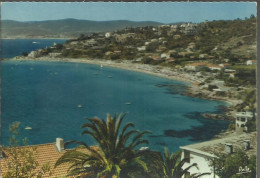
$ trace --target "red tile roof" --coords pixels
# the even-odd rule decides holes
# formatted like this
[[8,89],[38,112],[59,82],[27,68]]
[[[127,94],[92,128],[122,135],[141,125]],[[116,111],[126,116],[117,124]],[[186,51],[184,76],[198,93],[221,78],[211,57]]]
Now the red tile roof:
[[[38,166],[36,170],[41,168],[43,164],[49,163],[52,174],[52,176],[44,176],[47,177],[64,177],[67,175],[70,164],[66,163],[58,166],[54,169],[54,166],[56,162],[67,150],[64,150],[60,152],[57,149],[55,143],[49,143],[47,144],[43,144],[28,146],[24,146],[32,150],[34,149],[32,148],[36,148],[36,159],[39,165]],[[0,175],[2,176],[6,173],[8,168],[7,166],[8,154],[6,157],[0,160],[0,167],[1,173]],[[18,149],[21,148],[23,147],[18,147]],[[6,154],[7,154],[7,152],[3,152]],[[95,147],[99,148],[96,146],[95,146]]]

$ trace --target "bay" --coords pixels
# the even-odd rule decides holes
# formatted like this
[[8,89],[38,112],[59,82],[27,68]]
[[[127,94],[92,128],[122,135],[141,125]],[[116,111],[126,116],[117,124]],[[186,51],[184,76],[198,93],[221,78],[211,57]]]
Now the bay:
[[[8,144],[9,128],[10,124],[15,121],[21,122],[21,131],[22,137],[27,137],[30,144],[38,144],[54,142],[56,137],[63,137],[65,141],[72,140],[79,140],[84,141],[91,145],[96,144],[90,137],[82,136],[80,127],[85,121],[86,117],[90,118],[96,116],[105,119],[107,113],[114,115],[115,113],[128,112],[124,122],[133,122],[137,129],[142,130],[148,130],[153,133],[146,137],[150,142],[149,147],[154,150],[162,151],[164,147],[168,147],[172,151],[178,150],[180,146],[203,141],[210,139],[222,130],[227,129],[229,122],[205,119],[200,116],[201,113],[222,113],[219,109],[219,105],[227,105],[224,102],[194,98],[183,95],[188,86],[187,83],[176,81],[145,74],[107,67],[100,68],[99,66],[79,63],[48,62],[30,61],[20,62],[18,61],[5,61],[1,63],[2,89],[2,119],[2,144]],[[31,130],[24,130],[27,126],[31,127]]]

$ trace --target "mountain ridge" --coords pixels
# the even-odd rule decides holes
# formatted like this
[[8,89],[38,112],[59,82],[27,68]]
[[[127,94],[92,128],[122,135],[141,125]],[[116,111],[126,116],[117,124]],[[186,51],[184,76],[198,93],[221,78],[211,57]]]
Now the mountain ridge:
[[75,19],[70,18],[66,19],[57,20],[35,21],[30,21],[24,22],[12,20],[2,20],[1,24],[1,28],[2,38],[33,38],[31,37],[40,38],[48,38],[52,37],[63,38],[74,38],[82,34],[86,34],[98,32],[106,32],[124,29],[124,28],[129,27],[135,27],[154,26],[163,25],[163,23],[152,21],[138,21],[122,20],[102,21],[98,21]]

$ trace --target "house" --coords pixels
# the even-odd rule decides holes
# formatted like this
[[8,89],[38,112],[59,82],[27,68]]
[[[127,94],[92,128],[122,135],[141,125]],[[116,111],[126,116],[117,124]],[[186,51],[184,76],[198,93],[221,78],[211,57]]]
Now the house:
[[48,55],[51,57],[56,57],[62,54],[63,53],[49,53]]
[[160,56],[158,55],[154,55],[150,56],[153,60],[161,60]]
[[149,45],[151,42],[145,42],[145,46]]
[[176,60],[172,57],[171,57],[167,59],[166,62],[167,63],[174,62]]
[[140,51],[145,51],[146,50],[146,46],[140,46],[142,47],[137,47],[137,50]]
[[252,112],[237,112],[236,115],[236,131],[247,131],[246,123],[254,117]]
[[231,65],[227,63],[222,63],[224,64],[219,64],[219,66],[225,69],[229,67]]
[[246,63],[246,65],[255,65],[257,63],[256,60],[247,60]]
[[28,57],[35,58],[39,57],[40,56],[40,52],[38,51],[31,51],[28,55]]
[[253,133],[243,133],[239,135],[236,134],[219,139],[216,139],[190,145],[182,146],[180,148],[182,152],[182,159],[184,158],[188,158],[188,161],[184,164],[182,168],[184,169],[190,166],[194,163],[198,164],[199,171],[198,169],[194,167],[190,169],[188,175],[185,176],[191,175],[195,173],[211,173],[210,175],[206,175],[202,177],[205,178],[218,178],[218,176],[214,175],[214,171],[212,167],[210,165],[210,160],[213,160],[217,158],[216,154],[219,153],[227,154],[231,154],[236,152],[241,149],[245,150],[247,155],[249,156],[257,154],[256,153],[256,139],[257,133],[255,132],[251,132]]
[[181,36],[179,35],[175,35],[172,37],[176,40],[181,38]]
[[197,71],[201,69],[202,68],[207,66],[207,64],[203,62],[199,62],[201,63],[192,63],[185,65],[185,68],[188,70]]
[[229,76],[231,78],[235,78],[235,74],[237,73],[234,72],[232,73],[230,73]]
[[172,53],[167,52],[169,53],[163,53],[161,54],[161,58],[169,59],[170,58],[170,54]]
[[211,70],[220,70],[224,67],[222,67],[218,65],[208,64],[207,67]]
[[111,36],[111,32],[107,32],[106,34],[105,32],[105,37],[108,38],[112,37]]
[[[64,149],[64,140],[61,138],[56,138],[56,142],[55,143],[51,143],[35,145],[18,147],[17,149],[20,149],[25,147],[32,150],[36,148],[36,160],[38,163],[36,170],[41,168],[44,164],[49,163],[50,169],[52,173],[51,177],[66,177],[67,173],[68,173],[68,169],[70,166],[70,164],[63,164],[59,166],[58,166],[54,169],[55,164],[58,159],[69,149]],[[1,172],[0,173],[0,177],[2,177],[7,171],[8,167],[7,162],[9,158],[9,154],[5,151],[4,150],[2,155],[5,155],[1,158],[0,156],[0,168]],[[98,150],[98,146],[93,146],[94,149]],[[84,152],[89,152],[86,150],[81,150]]]

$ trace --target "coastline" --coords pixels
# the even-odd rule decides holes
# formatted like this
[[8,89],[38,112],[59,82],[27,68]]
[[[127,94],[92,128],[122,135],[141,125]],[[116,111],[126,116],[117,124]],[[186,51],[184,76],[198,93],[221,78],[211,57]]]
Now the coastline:
[[[32,58],[17,57],[9,59],[6,60],[17,61],[35,61],[58,62],[63,62],[80,63],[84,63],[102,66],[106,66],[116,68],[143,73],[173,80],[175,80],[187,83],[189,87],[187,93],[186,93],[188,96],[206,99],[213,100],[222,101],[228,104],[229,106],[227,107],[233,107],[239,103],[241,102],[235,99],[233,100],[229,98],[212,96],[212,92],[204,90],[200,90],[202,89],[197,85],[196,84],[198,81],[188,74],[181,74],[177,71],[173,71],[168,67],[158,66],[154,66],[146,64],[132,63],[128,61],[119,61],[121,62],[116,61],[97,59],[75,58],[59,58],[55,57],[55,58],[46,57]],[[199,94],[203,94],[200,97]]]

